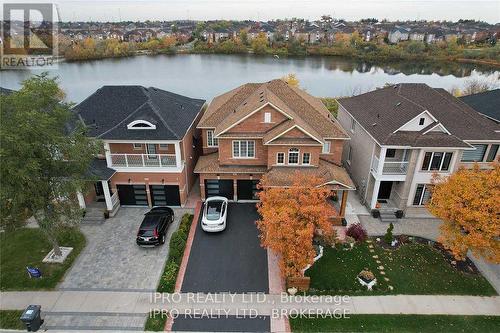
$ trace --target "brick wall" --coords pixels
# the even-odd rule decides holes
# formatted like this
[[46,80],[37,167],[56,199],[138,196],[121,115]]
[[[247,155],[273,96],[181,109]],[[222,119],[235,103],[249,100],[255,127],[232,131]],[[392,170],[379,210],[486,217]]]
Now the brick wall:
[[344,141],[345,140],[326,140],[330,142],[330,153],[328,154],[321,154],[320,157],[333,163],[340,165],[341,163]]
[[[261,133],[265,133],[270,129],[283,121],[288,118],[283,115],[283,114],[272,107],[268,105],[254,114],[237,125],[233,127],[225,133],[236,133],[249,132],[254,133],[256,132]],[[271,113],[271,123],[264,123],[264,116],[266,112]]]
[[[109,143],[111,154],[146,154],[146,145],[142,143],[142,147],[139,149],[134,149],[133,143]],[[158,154],[175,154],[175,149],[173,144],[168,144],[166,148],[160,148],[158,144],[156,144],[156,150]]]
[[269,168],[276,164],[277,154],[279,152],[285,153],[285,165],[289,164],[288,163],[288,152],[290,148],[299,148],[299,165],[303,164],[302,163],[302,157],[304,152],[309,152],[311,155],[310,161],[310,165],[314,166],[318,166],[319,162],[319,158],[322,147],[318,146],[287,146],[281,145],[277,146],[270,145],[268,148],[268,166]]
[[185,204],[187,199],[186,174],[186,167],[182,173],[163,173],[129,172],[122,172],[116,173],[111,179],[111,187],[113,192],[117,191],[116,186],[118,184],[129,185],[146,185],[146,189],[149,202],[151,202],[149,198],[149,185],[178,185],[180,194],[181,205]]
[[232,158],[232,142],[236,139],[219,139],[219,160],[221,165],[267,165],[267,152],[268,148],[262,144],[262,139],[249,139],[255,142],[255,158]]

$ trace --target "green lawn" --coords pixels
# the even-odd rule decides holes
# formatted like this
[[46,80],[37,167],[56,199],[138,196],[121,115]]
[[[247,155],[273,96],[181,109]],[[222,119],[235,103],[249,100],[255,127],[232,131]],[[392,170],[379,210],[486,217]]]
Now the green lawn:
[[22,310],[0,310],[0,329],[13,329],[22,330],[26,328],[24,324],[20,321],[20,317],[23,312]]
[[166,323],[168,316],[164,314],[160,314],[156,315],[152,314],[151,316],[148,315],[144,330],[147,331],[156,331],[156,332],[160,331],[164,331]]
[[343,318],[339,319],[329,318],[298,318],[290,319],[291,328],[293,332],[395,332],[399,333],[408,332],[444,332],[448,333],[461,332],[498,332],[500,325],[500,316],[457,316],[435,315],[351,315],[350,318]]
[[[70,255],[63,264],[48,264],[42,263],[42,260],[52,248],[50,244],[39,229],[22,228],[15,231],[0,233],[0,290],[36,290],[53,289],[61,279],[66,271],[72,264],[85,245],[85,239],[83,234],[78,230],[74,228],[62,228],[57,237],[61,246],[68,246],[74,248]],[[26,271],[26,266],[31,266],[39,268],[42,272],[42,279],[30,279]]]
[[[471,274],[458,271],[447,262],[439,251],[427,245],[414,243],[405,245],[395,250],[388,250],[384,249],[373,242],[373,253],[369,252],[368,243],[358,244],[353,250],[343,251],[339,246],[335,249],[330,248],[324,249],[324,256],[307,271],[306,275],[311,277],[311,293],[326,294],[339,294],[343,293],[351,295],[394,294],[448,294],[471,295],[496,295],[495,289],[479,274]],[[360,285],[356,278],[357,274],[365,267],[369,268],[376,276],[378,285],[370,292]],[[386,275],[381,274],[377,267],[383,265]],[[381,264],[376,263],[374,255],[378,255]],[[390,291],[389,286],[395,288]],[[389,278],[387,282],[383,277]]]

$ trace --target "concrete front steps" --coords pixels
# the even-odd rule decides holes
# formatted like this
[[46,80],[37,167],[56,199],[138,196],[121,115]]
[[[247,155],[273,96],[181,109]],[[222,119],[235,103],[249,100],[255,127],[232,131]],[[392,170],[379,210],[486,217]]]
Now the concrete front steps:
[[398,222],[398,218],[396,218],[394,210],[380,210],[380,217],[381,222],[388,223],[393,223]]
[[105,220],[104,215],[104,208],[100,207],[87,207],[85,210],[85,215],[82,221],[83,224],[100,224],[104,223]]
[[44,323],[41,329],[50,330],[61,330],[65,331],[74,330],[103,331],[103,330],[124,331],[143,331],[145,323],[147,319],[147,314],[129,313],[116,313],[94,312],[46,312],[45,316],[42,308],[42,318],[44,319]]

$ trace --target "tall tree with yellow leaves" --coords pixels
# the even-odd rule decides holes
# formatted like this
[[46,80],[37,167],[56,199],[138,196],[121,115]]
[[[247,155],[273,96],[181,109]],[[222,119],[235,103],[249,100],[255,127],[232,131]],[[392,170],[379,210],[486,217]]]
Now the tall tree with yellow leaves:
[[454,254],[457,259],[463,259],[469,250],[477,257],[482,257],[489,262],[500,263],[500,163],[494,162],[492,170],[480,170],[477,164],[471,169],[461,169],[447,178],[443,179],[435,174],[431,200],[428,206],[430,212],[443,220],[439,241]]

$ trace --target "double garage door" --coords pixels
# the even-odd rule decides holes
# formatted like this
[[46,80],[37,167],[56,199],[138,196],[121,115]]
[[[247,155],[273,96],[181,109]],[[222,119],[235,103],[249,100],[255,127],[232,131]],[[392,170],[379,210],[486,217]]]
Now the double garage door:
[[[180,202],[179,185],[149,185],[150,194],[153,206],[180,206]],[[132,206],[147,206],[148,204],[146,189],[146,185],[117,185],[118,193],[121,205]]]
[[[207,198],[213,196],[222,196],[227,198],[230,200],[234,200],[234,193],[233,180],[207,179],[205,181],[205,197]],[[257,194],[258,192],[257,186],[260,180],[237,180],[237,200],[258,200]]]

